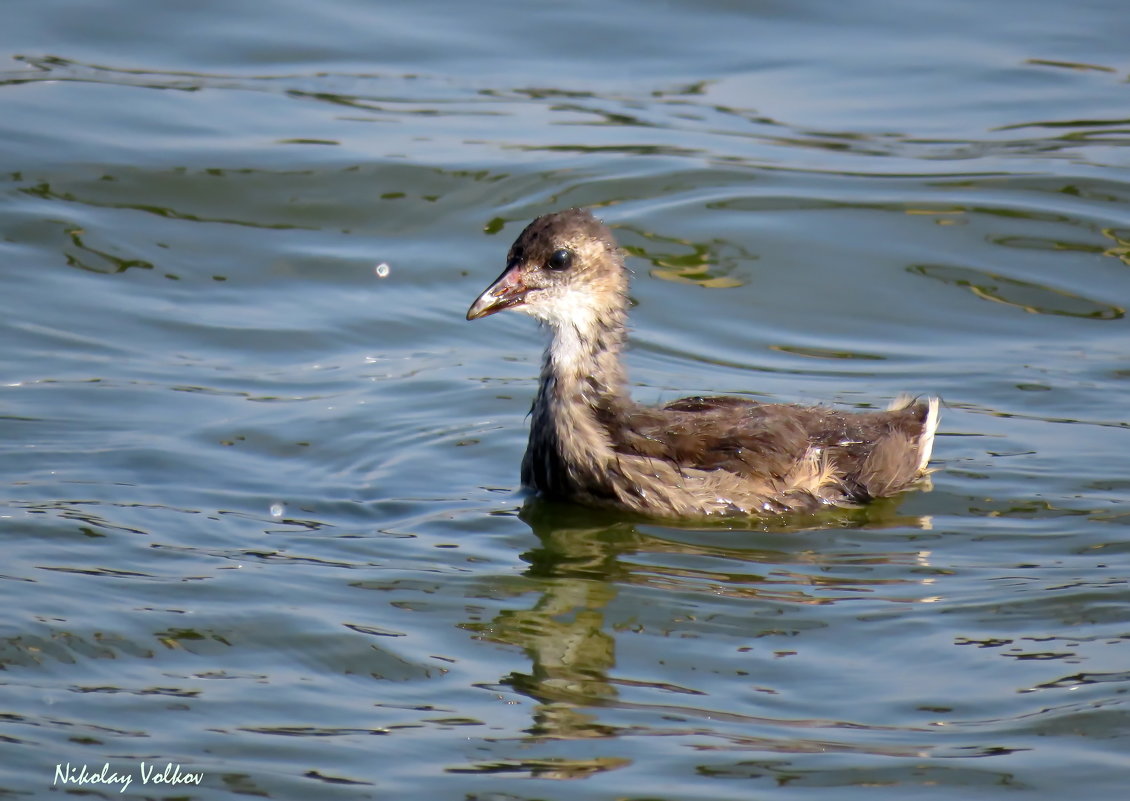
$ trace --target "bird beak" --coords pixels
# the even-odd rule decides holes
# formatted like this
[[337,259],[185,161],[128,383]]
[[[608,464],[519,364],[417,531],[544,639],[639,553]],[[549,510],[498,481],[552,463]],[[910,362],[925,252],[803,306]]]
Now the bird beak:
[[490,315],[511,307],[522,305],[529,290],[522,278],[519,265],[514,263],[506,269],[475,301],[469,309],[466,316],[469,321]]

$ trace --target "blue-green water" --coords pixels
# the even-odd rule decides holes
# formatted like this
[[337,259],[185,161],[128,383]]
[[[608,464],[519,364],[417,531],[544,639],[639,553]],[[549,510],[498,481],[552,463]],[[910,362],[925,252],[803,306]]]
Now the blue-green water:
[[[1130,769],[1130,569],[1130,404],[1130,18],[1118,0],[951,3],[451,3],[92,3],[12,2],[0,27],[0,609],[0,797],[33,798],[60,791],[140,798],[710,799],[1123,798]],[[823,525],[750,525],[750,530],[680,529],[525,501],[516,484],[541,344],[531,321],[511,314],[467,324],[465,308],[501,268],[507,245],[532,216],[569,205],[595,205],[629,251],[635,275],[631,375],[640,400],[729,392],[847,407],[884,404],[901,391],[940,394],[946,402],[932,487]],[[154,784],[170,763],[199,784]],[[104,765],[131,786],[94,784]]]

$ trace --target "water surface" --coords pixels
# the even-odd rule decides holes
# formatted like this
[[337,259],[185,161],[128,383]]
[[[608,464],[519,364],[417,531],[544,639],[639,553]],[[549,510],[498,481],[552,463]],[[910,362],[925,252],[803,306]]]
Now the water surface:
[[[1120,2],[795,3],[418,4],[402,10],[356,0],[272,5],[116,3],[112,8],[49,0],[9,14],[0,37],[0,338],[0,526],[5,554],[0,572],[0,790],[22,799],[61,790],[131,797],[559,799],[914,798],[1123,798],[1127,770],[1129,462],[1127,306],[1130,301],[1130,23]],[[507,245],[532,216],[569,205],[592,205],[617,232],[634,272],[630,377],[642,401],[713,392],[868,409],[906,391],[941,395],[946,403],[932,487],[834,518],[703,528],[643,524],[568,506],[524,502],[516,483],[541,343],[531,321],[512,314],[466,324],[465,307],[500,270]],[[133,776],[129,789],[58,781],[57,764]],[[200,775],[199,785],[144,785],[141,762]]]

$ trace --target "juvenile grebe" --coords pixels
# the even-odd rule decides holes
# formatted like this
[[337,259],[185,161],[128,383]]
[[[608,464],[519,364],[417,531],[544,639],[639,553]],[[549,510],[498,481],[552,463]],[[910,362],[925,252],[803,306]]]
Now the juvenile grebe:
[[858,504],[902,491],[926,472],[938,421],[938,400],[897,399],[887,411],[847,413],[827,408],[762,403],[739,397],[688,397],[656,408],[637,404],[630,397],[620,353],[625,341],[628,273],[611,231],[584,209],[570,209],[537,218],[525,228],[510,249],[504,273],[469,307],[468,321],[513,307],[548,325],[551,335],[543,360],[538,391],[532,407],[530,437],[520,473],[523,484],[544,496],[591,505],[625,509],[650,516],[668,518],[773,514]]

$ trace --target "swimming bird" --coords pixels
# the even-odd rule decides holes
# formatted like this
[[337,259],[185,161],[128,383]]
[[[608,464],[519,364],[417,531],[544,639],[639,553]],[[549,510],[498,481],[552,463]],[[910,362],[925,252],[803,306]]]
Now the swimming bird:
[[904,490],[926,473],[938,422],[938,399],[898,398],[887,410],[855,413],[826,408],[762,402],[732,396],[683,398],[658,407],[632,401],[621,356],[626,338],[628,273],[622,253],[609,229],[586,210],[574,208],[538,217],[525,228],[509,250],[504,272],[470,305],[468,321],[509,309],[525,312],[548,327],[550,335],[531,412],[529,440],[521,468],[521,483],[542,496],[593,506],[615,508],[658,518],[693,518],[772,515],[859,504]]

